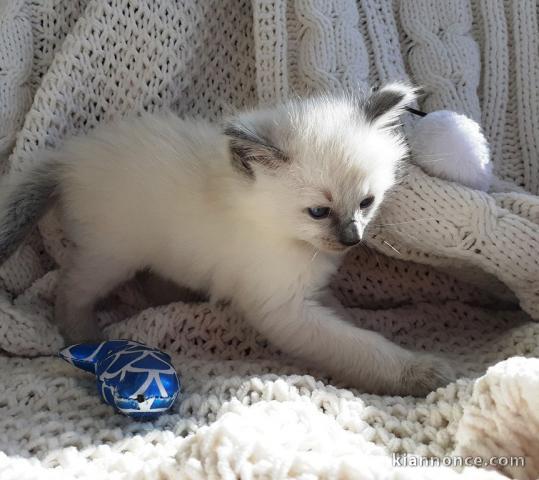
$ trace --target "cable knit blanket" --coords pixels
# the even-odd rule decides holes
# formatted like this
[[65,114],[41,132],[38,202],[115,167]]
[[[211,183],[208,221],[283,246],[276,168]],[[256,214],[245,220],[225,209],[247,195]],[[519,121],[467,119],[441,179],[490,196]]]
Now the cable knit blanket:
[[537,4],[532,0],[209,0],[1,0],[0,5],[0,152],[4,174],[28,167],[37,148],[58,146],[67,134],[84,131],[127,112],[172,105],[180,114],[217,119],[232,108],[275,102],[292,95],[407,79],[423,86],[426,93],[419,107],[427,111],[448,107],[480,121],[490,142],[496,174],[507,184],[502,193],[477,192],[428,176],[414,166],[390,198],[370,231],[368,243],[351,252],[332,287],[360,325],[376,330],[406,346],[448,354],[460,362],[460,379],[424,398],[379,397],[344,388],[277,352],[226,307],[178,303],[151,309],[135,283],[121,287],[99,313],[108,338],[132,338],[169,351],[182,378],[185,391],[171,412],[152,422],[132,422],[99,401],[92,378],[54,357],[63,342],[51,320],[58,266],[64,261],[66,243],[53,211],[0,271],[0,479],[104,479],[241,478],[482,479],[539,477],[539,359],[539,279],[539,27]]

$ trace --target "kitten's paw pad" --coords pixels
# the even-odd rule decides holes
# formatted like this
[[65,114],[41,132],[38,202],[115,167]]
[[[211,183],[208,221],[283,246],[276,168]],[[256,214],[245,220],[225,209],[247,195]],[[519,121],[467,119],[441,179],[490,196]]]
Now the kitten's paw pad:
[[449,360],[429,354],[418,354],[404,367],[401,379],[404,394],[415,396],[424,397],[429,393],[454,381],[456,378],[455,372]]

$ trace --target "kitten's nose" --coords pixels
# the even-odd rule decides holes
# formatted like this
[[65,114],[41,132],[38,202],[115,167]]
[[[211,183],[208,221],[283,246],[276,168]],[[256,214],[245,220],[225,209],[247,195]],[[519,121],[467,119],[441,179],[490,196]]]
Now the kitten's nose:
[[339,240],[343,245],[347,246],[351,246],[355,245],[361,241],[361,237],[362,231],[361,227],[356,222],[352,220],[342,225],[339,232]]

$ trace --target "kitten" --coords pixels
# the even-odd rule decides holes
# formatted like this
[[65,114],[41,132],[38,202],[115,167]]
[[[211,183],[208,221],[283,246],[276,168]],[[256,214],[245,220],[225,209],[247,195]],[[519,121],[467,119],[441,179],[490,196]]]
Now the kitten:
[[397,168],[407,150],[394,125],[404,107],[414,100],[413,89],[393,83],[363,98],[331,97],[293,101],[272,109],[247,112],[232,118],[223,128],[182,120],[171,113],[145,114],[100,127],[85,136],[68,139],[61,150],[47,153],[38,166],[4,190],[0,205],[0,251],[5,258],[16,247],[53,201],[60,202],[65,232],[76,246],[61,273],[56,304],[56,320],[68,342],[90,341],[101,337],[93,313],[95,302],[144,267],[195,291],[207,291],[211,300],[227,299],[261,333],[283,351],[304,359],[349,384],[371,392],[423,395],[451,380],[453,373],[447,363],[433,356],[404,350],[376,333],[354,327],[346,321],[346,312],[325,288],[347,250],[358,242],[388,189],[394,185]]

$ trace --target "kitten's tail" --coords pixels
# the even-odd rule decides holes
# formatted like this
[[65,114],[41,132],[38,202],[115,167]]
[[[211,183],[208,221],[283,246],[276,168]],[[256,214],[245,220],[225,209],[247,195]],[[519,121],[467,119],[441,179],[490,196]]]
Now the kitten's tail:
[[47,211],[56,196],[59,179],[59,164],[51,160],[47,160],[23,173],[13,173],[7,176],[0,186],[0,264],[4,262],[16,249],[23,241],[33,227]]

